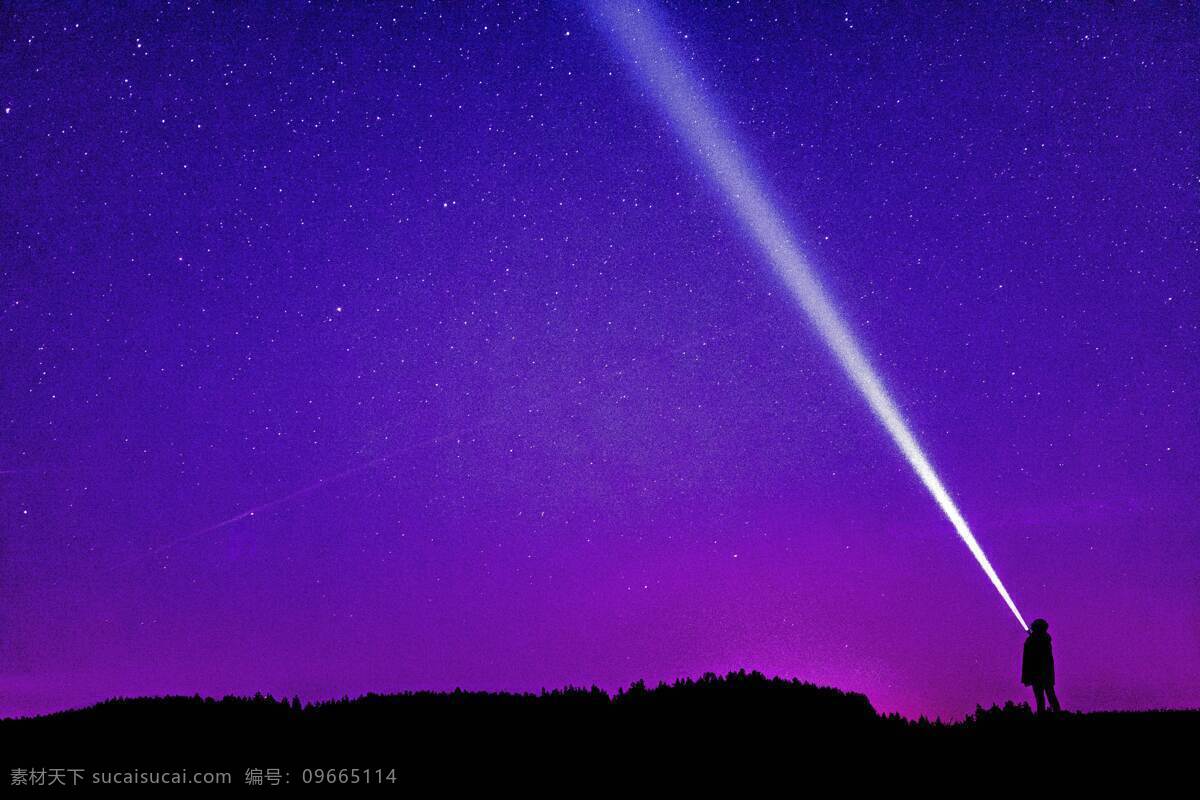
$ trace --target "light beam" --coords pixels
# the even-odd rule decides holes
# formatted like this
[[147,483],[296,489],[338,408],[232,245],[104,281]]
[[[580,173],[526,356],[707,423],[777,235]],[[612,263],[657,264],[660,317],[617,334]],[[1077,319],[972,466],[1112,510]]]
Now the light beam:
[[697,78],[690,73],[685,61],[654,14],[647,5],[638,6],[623,0],[593,0],[592,7],[601,29],[607,34],[635,77],[653,99],[713,184],[722,192],[739,223],[753,239],[892,438],[1022,627],[1029,630],[1017,607],[875,371],[819,281],[809,261],[796,242],[782,214],[750,166],[732,131],[721,119]]

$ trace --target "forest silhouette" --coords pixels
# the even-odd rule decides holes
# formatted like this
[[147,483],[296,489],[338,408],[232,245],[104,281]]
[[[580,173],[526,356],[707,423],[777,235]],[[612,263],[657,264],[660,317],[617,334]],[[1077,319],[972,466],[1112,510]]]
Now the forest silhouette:
[[954,724],[878,713],[864,695],[743,670],[720,676],[711,673],[649,688],[641,680],[612,694],[593,686],[527,693],[461,691],[377,694],[315,702],[257,694],[252,697],[203,698],[198,695],[111,699],[86,708],[37,717],[0,719],[0,741],[5,742],[6,763],[51,754],[94,760],[137,757],[164,760],[197,753],[288,761],[315,757],[444,765],[460,759],[512,764],[513,759],[620,752],[628,748],[677,749],[715,748],[765,754],[799,746],[825,749],[885,745],[898,751],[934,746],[938,752],[973,751],[986,747],[1034,752],[1060,750],[1067,744],[1095,750],[1121,742],[1146,744],[1191,738],[1200,727],[1200,711],[1170,711],[1034,714],[1026,703],[981,708]]

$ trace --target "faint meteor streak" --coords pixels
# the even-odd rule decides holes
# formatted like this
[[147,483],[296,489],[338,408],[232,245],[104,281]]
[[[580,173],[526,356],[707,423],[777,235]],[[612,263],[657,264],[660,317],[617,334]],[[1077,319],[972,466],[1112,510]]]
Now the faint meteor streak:
[[725,197],[739,223],[753,239],[906,458],[1022,627],[1029,630],[1017,607],[869,361],[819,281],[807,257],[802,253],[782,214],[751,167],[730,128],[721,119],[697,78],[690,73],[685,61],[652,11],[622,0],[593,0],[592,5],[600,26],[627,63],[634,76],[654,100],[705,173]]
[[[144,555],[158,554],[184,542],[209,534],[233,525],[313,492],[329,484],[336,483],[356,474],[368,470],[418,446],[430,444],[462,435],[466,431],[458,431],[435,437],[431,440],[409,444],[387,453],[330,475],[318,479],[285,495],[250,508],[221,521],[173,538],[153,548]],[[123,567],[139,559],[135,559],[115,565],[110,571]]]
[[389,453],[334,474],[319,479],[286,495],[264,503],[190,534],[189,537],[195,537],[215,531],[234,524],[244,519],[249,518],[312,492],[330,483],[334,483],[375,466],[397,455],[396,453]]

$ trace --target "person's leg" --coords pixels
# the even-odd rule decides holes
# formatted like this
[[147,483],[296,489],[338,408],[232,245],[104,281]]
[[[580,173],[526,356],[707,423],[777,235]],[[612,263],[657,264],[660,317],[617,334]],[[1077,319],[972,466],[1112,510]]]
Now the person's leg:
[[1044,712],[1045,702],[1044,690],[1042,686],[1036,684],[1032,686],[1036,701],[1036,710],[1039,715]]
[[1061,711],[1060,706],[1054,690],[1053,685],[1047,686],[1045,691],[1050,703],[1050,707],[1056,712]]

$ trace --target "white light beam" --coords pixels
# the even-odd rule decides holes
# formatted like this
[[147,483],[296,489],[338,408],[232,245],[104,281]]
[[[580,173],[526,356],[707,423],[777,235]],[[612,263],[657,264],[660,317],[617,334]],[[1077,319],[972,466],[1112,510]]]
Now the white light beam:
[[723,124],[703,89],[649,8],[618,0],[593,0],[592,6],[603,30],[608,34],[642,86],[649,92],[707,175],[726,197],[738,221],[748,232],[815,327],[946,516],[1022,627],[1029,630],[1017,607],[872,366],[821,285],[806,256],[801,251],[779,211],[751,169],[731,130]]

